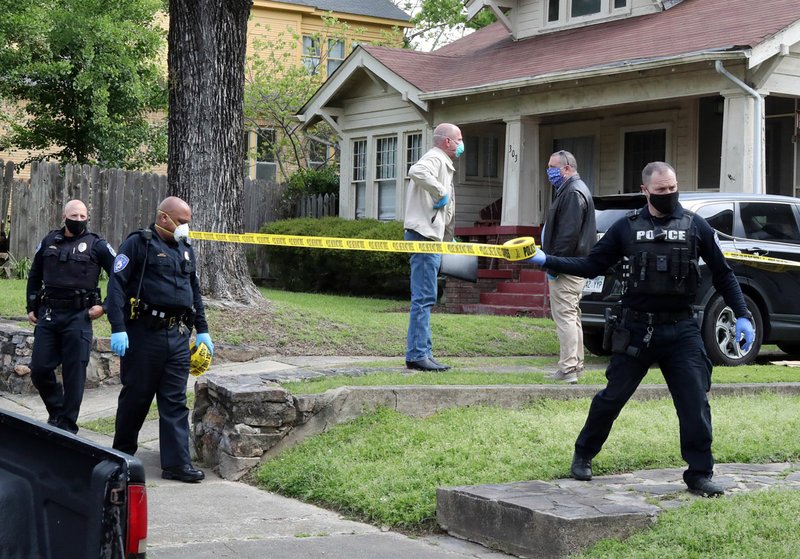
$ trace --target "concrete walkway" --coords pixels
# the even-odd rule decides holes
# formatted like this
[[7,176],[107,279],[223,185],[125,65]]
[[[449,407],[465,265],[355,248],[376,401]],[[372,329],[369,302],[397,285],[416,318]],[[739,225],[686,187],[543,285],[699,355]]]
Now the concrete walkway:
[[[509,556],[456,538],[445,536],[414,538],[367,524],[351,521],[331,511],[261,490],[246,484],[223,480],[208,469],[203,483],[193,484],[162,480],[158,454],[158,428],[155,420],[146,423],[140,435],[140,451],[136,453],[146,469],[148,500],[148,559],[219,559],[226,558],[249,559],[316,559],[322,557],[330,559],[497,559]],[[228,364],[213,368],[214,372],[229,374],[252,373],[255,366],[260,371],[283,371],[287,376],[311,369],[327,370],[348,363],[379,359],[311,357],[262,359],[256,363]],[[86,390],[79,421],[115,416],[119,386],[111,386]],[[38,395],[16,395],[0,393],[0,409],[12,411],[39,420],[46,420],[47,414]],[[111,437],[82,430],[78,434],[110,447]],[[190,391],[195,379],[190,378]]]
[[[148,558],[159,559],[198,558],[285,559],[376,559],[497,559],[510,556],[457,538],[442,535],[415,538],[347,519],[331,511],[257,489],[244,483],[223,480],[207,469],[206,480],[199,484],[187,484],[160,479],[157,421],[148,421],[141,432],[139,457],[146,469],[149,506]],[[531,531],[487,534],[482,528],[505,517],[499,525],[513,531],[541,513],[537,507],[556,509],[545,511],[549,523],[560,518],[550,535],[567,534],[582,521],[592,523],[600,514],[641,515],[642,526],[650,523],[657,512],[686,501],[687,494],[680,478],[681,469],[635,472],[619,476],[598,477],[588,484],[571,480],[535,481],[489,486],[441,488],[439,492],[439,520],[457,535],[531,557],[531,547],[542,549],[542,540],[530,540]],[[401,359],[338,357],[271,357],[248,362],[214,365],[212,372],[225,375],[266,375],[278,381],[339,374],[359,374],[359,363],[386,361],[386,368],[403,368]],[[718,478],[731,493],[776,485],[800,486],[800,464],[780,464],[763,466],[717,465]],[[86,390],[80,421],[114,416],[119,387],[112,386]],[[0,393],[0,407],[42,421],[48,414],[37,395],[15,395]],[[557,557],[584,547],[589,541],[569,545],[570,538],[557,538],[544,556]],[[82,430],[79,435],[110,446],[111,437]],[[509,509],[522,514],[519,526],[506,515]],[[574,395],[576,387],[560,386]],[[580,386],[593,393],[598,387]],[[193,390],[194,379],[190,377],[188,389]],[[586,524],[574,533],[585,533]]]

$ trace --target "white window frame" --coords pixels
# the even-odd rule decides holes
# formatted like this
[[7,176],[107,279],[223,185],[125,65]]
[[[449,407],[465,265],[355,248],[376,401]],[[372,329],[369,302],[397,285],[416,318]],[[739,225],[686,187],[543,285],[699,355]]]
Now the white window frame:
[[[393,134],[376,136],[374,140],[374,151],[375,155],[374,176],[375,188],[377,199],[377,219],[384,221],[391,221],[396,219],[398,214],[397,194],[398,190],[398,168],[400,164],[398,134]],[[392,199],[392,211],[382,210],[381,201]],[[387,186],[391,190],[390,195],[384,195],[384,190]],[[388,143],[386,148],[381,144]],[[393,149],[385,149],[390,148],[393,143]]]
[[[468,133],[464,135],[466,152],[460,158],[465,160],[459,165],[459,174],[462,182],[466,184],[502,184],[504,173],[505,138],[499,134],[489,133],[476,134]],[[493,140],[497,143],[496,164],[496,176],[491,177],[486,176],[487,158],[487,140]],[[471,138],[478,137],[478,143],[477,157],[478,165],[478,175],[467,175],[467,157],[472,157],[475,151],[471,146],[466,146],[466,138]]]
[[544,0],[542,3],[544,12],[543,21],[546,27],[562,26],[567,25],[584,23],[585,22],[622,14],[630,13],[631,11],[633,0],[626,0],[626,5],[621,8],[614,8],[615,0],[600,0],[600,11],[582,16],[572,17],[571,14],[573,0],[559,0],[559,18],[553,21],[548,21],[549,13],[549,0]]
[[302,54],[301,59],[303,64],[309,72],[311,74],[318,74],[321,61],[321,40],[319,37],[311,35],[303,35],[301,40],[302,50]]
[[[267,140],[262,139],[261,131],[271,132],[272,136],[272,144],[275,145],[277,141],[277,133],[275,129],[264,127],[253,130],[253,147],[252,151],[253,163],[253,177],[257,180],[266,180],[277,181],[277,164],[275,152],[263,155],[260,152],[260,143]],[[272,178],[258,178],[259,170],[266,172]]]
[[[367,174],[369,170],[369,157],[368,148],[369,144],[368,139],[364,137],[352,139],[350,143],[351,148],[350,171],[350,181],[353,194],[353,210],[355,219],[364,218],[368,215],[366,199],[367,189]],[[356,149],[356,145],[363,147],[360,151]],[[357,170],[361,169],[360,174]],[[359,208],[359,201],[361,204]]]
[[[419,129],[418,131],[411,131],[404,133],[403,151],[404,178],[408,180],[408,171],[411,166],[418,161],[425,152],[424,145],[424,133]],[[409,147],[409,141],[413,138],[418,138],[418,146]],[[417,150],[416,158],[412,152],[412,151]]]
[[[346,57],[345,41],[342,39],[328,38],[327,44],[326,76],[330,76],[343,62]],[[340,56],[334,56],[334,46],[341,45]],[[333,68],[331,68],[333,62],[335,64]]]

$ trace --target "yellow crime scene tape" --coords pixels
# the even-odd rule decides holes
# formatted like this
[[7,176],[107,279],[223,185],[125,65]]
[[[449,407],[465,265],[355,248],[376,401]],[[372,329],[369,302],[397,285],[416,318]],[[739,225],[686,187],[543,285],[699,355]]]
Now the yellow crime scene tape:
[[391,252],[469,255],[517,261],[530,258],[536,250],[534,237],[522,237],[510,240],[502,245],[475,243],[385,240],[349,238],[338,238],[303,236],[263,234],[237,234],[191,231],[190,235],[191,239],[251,244],[258,244],[291,247]]
[[[387,240],[283,235],[249,233],[239,234],[191,231],[189,236],[193,239],[224,242],[308,248],[392,252],[467,255],[504,259],[510,261],[519,261],[532,257],[537,248],[533,237],[523,237],[512,239],[501,245],[474,243]],[[727,259],[770,271],[781,272],[791,269],[800,269],[800,262],[739,252],[725,251],[724,255]]]
[[800,268],[800,262],[740,252],[729,252],[722,252],[726,259],[737,261],[750,266],[774,272],[783,272],[792,269],[796,270]]

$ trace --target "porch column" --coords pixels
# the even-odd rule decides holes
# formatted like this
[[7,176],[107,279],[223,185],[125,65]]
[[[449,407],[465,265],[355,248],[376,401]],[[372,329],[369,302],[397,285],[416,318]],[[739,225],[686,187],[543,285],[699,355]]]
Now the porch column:
[[340,174],[339,197],[339,217],[350,219],[355,219],[355,192],[351,192],[352,154],[352,148],[350,138],[346,136],[342,136],[339,143],[340,147]]
[[539,160],[539,119],[527,117],[513,117],[505,120],[506,130],[505,155],[501,225],[540,225],[543,221],[539,192],[542,164]]
[[[754,120],[756,116],[755,101],[752,97],[740,91],[724,93],[724,114],[723,118],[720,187],[720,192],[741,192],[746,193],[763,192],[763,165],[761,171],[761,179],[754,190],[754,166],[756,150],[761,152],[761,161],[764,161],[763,118],[761,124],[761,132],[757,143],[754,131]],[[702,146],[700,146],[699,161],[703,164]]]

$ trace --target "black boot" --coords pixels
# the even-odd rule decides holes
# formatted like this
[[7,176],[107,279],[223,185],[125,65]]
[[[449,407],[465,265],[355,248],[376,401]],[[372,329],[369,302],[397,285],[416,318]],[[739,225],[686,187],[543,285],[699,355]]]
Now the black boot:
[[571,469],[572,477],[577,480],[584,481],[588,481],[592,479],[592,459],[582,457],[578,454],[574,454]]

